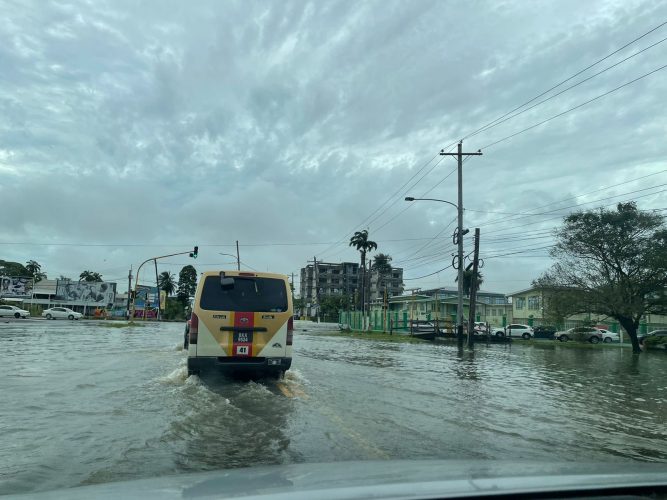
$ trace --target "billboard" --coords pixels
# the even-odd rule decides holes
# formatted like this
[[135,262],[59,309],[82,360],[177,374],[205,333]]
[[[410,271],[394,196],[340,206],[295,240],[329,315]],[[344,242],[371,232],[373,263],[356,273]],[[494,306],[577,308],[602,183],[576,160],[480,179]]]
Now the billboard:
[[33,284],[33,278],[29,277],[14,277],[2,276],[0,279],[0,297],[11,297],[24,298],[32,296]]
[[155,308],[158,300],[158,288],[140,285],[136,289],[137,295],[136,293],[135,306],[136,309],[145,309],[147,301],[149,306]]
[[104,282],[75,282],[68,280],[57,280],[55,299],[70,302],[78,302],[87,303],[100,306],[107,306],[113,304],[115,296],[116,283]]

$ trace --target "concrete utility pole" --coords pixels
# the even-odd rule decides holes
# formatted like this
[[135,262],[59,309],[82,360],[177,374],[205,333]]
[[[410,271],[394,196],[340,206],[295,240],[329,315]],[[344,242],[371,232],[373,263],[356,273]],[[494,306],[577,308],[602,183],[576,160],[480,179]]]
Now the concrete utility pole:
[[157,304],[156,313],[156,320],[160,322],[160,304],[161,306],[160,299],[160,293],[159,280],[157,264],[157,259],[154,259],[155,270],[156,282],[156,286],[157,296],[156,300]]
[[314,294],[316,306],[317,322],[320,323],[320,318],[319,295],[318,272],[317,261],[314,255],[314,269],[313,274],[315,282],[315,287]]
[[128,313],[129,313],[131,306],[132,285],[132,277],[133,279],[132,272],[132,266],[128,273],[128,289],[127,296],[128,294],[127,301],[127,309]]
[[463,155],[471,156],[472,155],[482,155],[481,151],[470,153],[462,153],[462,141],[459,141],[456,153],[449,153],[441,150],[440,155],[457,156],[458,164],[458,202],[457,206],[458,216],[458,224],[455,236],[458,246],[458,255],[457,259],[458,279],[457,332],[457,336],[459,344],[463,344],[463,325],[464,321],[463,306],[463,212],[463,182],[462,175]]
[[474,327],[476,303],[477,281],[477,275],[479,267],[479,250],[480,228],[475,228],[474,253],[470,294],[469,304],[468,339],[468,345],[473,347],[474,341]]
[[236,244],[237,262],[237,270],[241,271],[240,270],[240,257],[239,248],[239,244],[238,240],[236,240]]

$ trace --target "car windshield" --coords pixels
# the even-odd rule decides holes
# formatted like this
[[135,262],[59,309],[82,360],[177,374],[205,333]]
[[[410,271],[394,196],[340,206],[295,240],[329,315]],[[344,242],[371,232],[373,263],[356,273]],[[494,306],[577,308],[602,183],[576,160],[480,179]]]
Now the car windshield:
[[[454,475],[463,487],[510,484],[525,489],[598,470],[610,487],[667,462],[667,1],[645,0],[227,0],[0,0],[0,497],[72,488],[85,497],[262,495],[270,491],[298,499],[292,488],[311,480],[315,497],[336,498],[323,489],[339,487],[350,497],[362,481],[384,482],[387,488],[361,489],[378,497],[393,495],[393,486],[415,482],[413,497]],[[156,479],[161,493],[151,495],[145,482],[121,491],[121,482]],[[483,481],[482,476],[498,472],[508,481]]]

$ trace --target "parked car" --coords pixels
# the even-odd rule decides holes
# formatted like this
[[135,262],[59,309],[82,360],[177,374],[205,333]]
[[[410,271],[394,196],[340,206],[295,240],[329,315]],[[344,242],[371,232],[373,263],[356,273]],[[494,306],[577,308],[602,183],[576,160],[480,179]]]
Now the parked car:
[[63,307],[55,307],[44,310],[41,315],[48,320],[62,319],[77,320],[81,318],[84,314],[76,312],[71,309]]
[[549,326],[539,326],[534,328],[534,338],[553,339],[555,334],[557,330],[555,327]]
[[667,340],[663,340],[667,337],[667,330],[663,329],[655,330],[647,334],[638,336],[638,340],[640,345],[644,345],[645,340],[649,339],[653,339],[660,338],[665,344],[667,347]]
[[29,312],[16,306],[8,305],[0,305],[0,316],[4,317],[27,318],[31,316]]
[[600,328],[597,329],[602,333],[603,337],[603,342],[607,343],[616,342],[620,342],[620,337],[618,333],[612,332],[606,329]]
[[563,342],[570,340],[581,340],[590,342],[595,344],[601,342],[603,339],[603,335],[601,331],[594,327],[577,327],[562,331],[556,332],[554,336],[555,340]]
[[493,334],[499,337],[505,336],[510,337],[521,337],[527,340],[534,336],[534,331],[532,327],[528,325],[520,324],[511,324],[503,328],[498,328],[493,331]]

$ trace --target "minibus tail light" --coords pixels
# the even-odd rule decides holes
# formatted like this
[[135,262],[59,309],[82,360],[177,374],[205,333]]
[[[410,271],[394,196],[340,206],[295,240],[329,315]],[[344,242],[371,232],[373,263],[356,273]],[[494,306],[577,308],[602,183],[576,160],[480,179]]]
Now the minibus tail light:
[[290,317],[287,324],[287,335],[286,344],[290,347],[293,343],[293,332],[294,328],[293,321],[293,316],[290,316]]
[[193,312],[190,319],[189,338],[189,344],[197,344],[198,332],[198,319],[197,315]]

